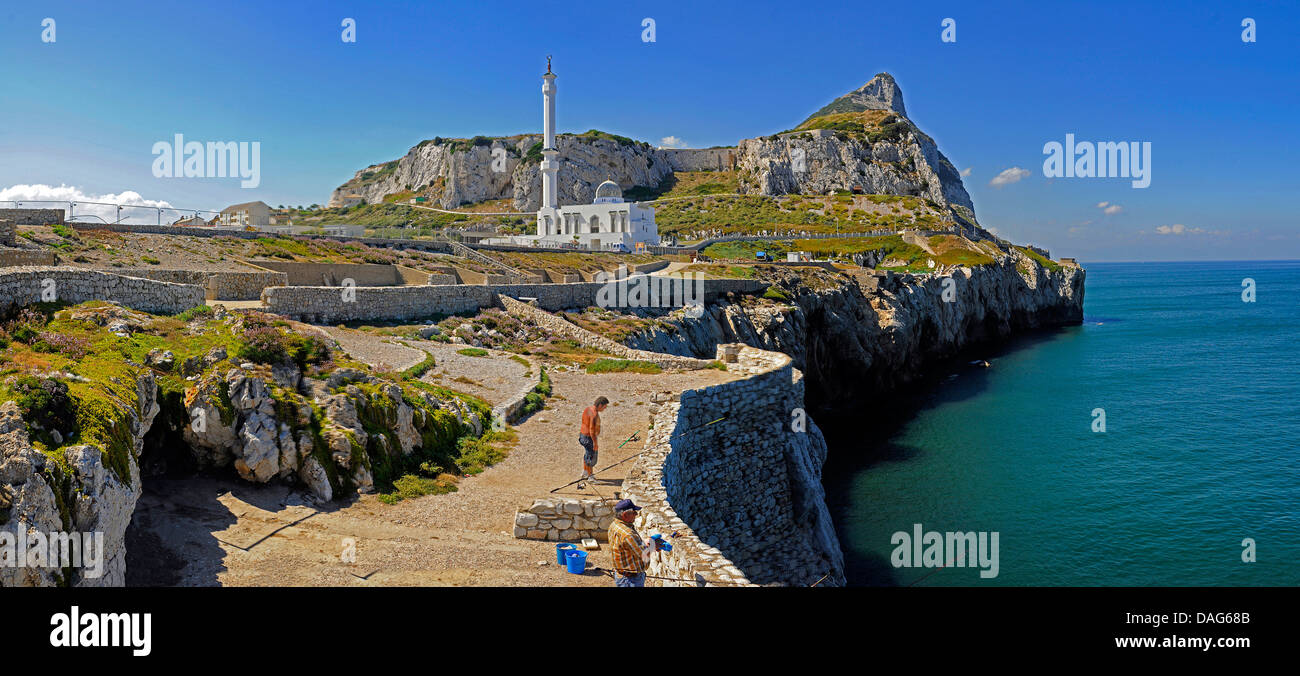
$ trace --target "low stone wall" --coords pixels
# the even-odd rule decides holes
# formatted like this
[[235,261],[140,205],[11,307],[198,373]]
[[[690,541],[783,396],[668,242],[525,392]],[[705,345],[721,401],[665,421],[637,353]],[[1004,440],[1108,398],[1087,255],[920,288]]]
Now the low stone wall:
[[803,382],[787,355],[737,345],[719,347],[719,358],[729,360],[728,371],[748,376],[741,380],[682,392],[677,401],[657,405],[645,450],[622,487],[642,508],[636,524],[645,538],[656,532],[671,536],[673,551],[652,553],[648,573],[674,581],[651,580],[652,585],[689,586],[769,584],[800,586],[844,584],[843,559],[825,504],[819,476],[826,451],[825,441],[810,419],[803,430],[792,425],[792,413],[803,406]]
[[395,265],[397,272],[401,279],[403,284],[410,285],[421,285],[429,283],[430,273],[425,271],[412,268],[402,265]]
[[58,264],[58,258],[55,252],[47,250],[4,248],[0,250],[0,267],[29,266],[54,266]]
[[607,531],[613,520],[612,508],[599,499],[542,498],[534,501],[532,505],[517,512],[514,519],[513,533],[516,538],[569,542],[576,542],[588,537],[603,542],[607,541]]
[[55,225],[64,223],[65,209],[0,209],[0,219],[11,220],[20,225]]
[[344,279],[351,279],[357,287],[400,286],[404,284],[404,278],[398,266],[385,264],[320,263],[261,260],[254,260],[249,263],[266,269],[287,274],[288,286],[323,286],[334,287],[342,285]]
[[630,348],[617,342],[599,335],[540,309],[506,296],[499,296],[499,301],[507,312],[523,319],[529,320],[549,331],[569,338],[586,347],[604,350],[614,356],[625,359],[652,362],[666,369],[697,369],[707,367],[710,362],[706,360]]
[[455,274],[435,273],[430,273],[426,281],[426,284],[431,285],[451,285],[458,284],[459,280]]
[[0,246],[7,247],[13,247],[16,243],[17,234],[16,227],[16,223],[11,219],[0,219]]
[[[538,307],[550,311],[597,306],[597,294],[607,285],[597,282],[568,284],[450,285],[432,285],[397,287],[356,287],[348,297],[355,300],[345,301],[339,287],[309,287],[301,286],[269,287],[262,292],[262,299],[269,311],[315,323],[334,324],[351,321],[420,319],[442,314],[474,311],[496,305],[497,294],[514,298],[536,298]],[[758,280],[731,279],[713,280],[703,281],[703,294],[705,302],[733,293],[747,294],[761,292],[768,285]]]
[[246,271],[228,271],[216,272],[188,270],[141,268],[115,268],[101,271],[110,274],[182,284],[196,285],[205,288],[205,295],[208,300],[258,300],[266,287],[287,285],[287,275],[281,272],[252,270]]
[[6,311],[16,306],[24,306],[50,299],[50,293],[55,300],[76,303],[92,300],[105,300],[138,310],[159,314],[175,314],[204,303],[204,288],[195,285],[179,284],[73,268],[35,267],[20,267],[0,271],[0,310]]

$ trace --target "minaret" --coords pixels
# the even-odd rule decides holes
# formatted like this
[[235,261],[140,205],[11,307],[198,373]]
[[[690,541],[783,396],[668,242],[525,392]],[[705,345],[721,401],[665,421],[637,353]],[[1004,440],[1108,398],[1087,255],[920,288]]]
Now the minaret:
[[[542,174],[542,198],[541,207],[538,213],[538,234],[543,236],[553,234],[559,234],[557,179],[558,166],[557,161],[558,151],[555,138],[555,108],[556,76],[551,70],[550,58],[548,55],[548,71],[543,75],[544,113],[544,137],[542,153],[543,157],[540,167]],[[548,215],[551,219],[551,227],[545,226]]]

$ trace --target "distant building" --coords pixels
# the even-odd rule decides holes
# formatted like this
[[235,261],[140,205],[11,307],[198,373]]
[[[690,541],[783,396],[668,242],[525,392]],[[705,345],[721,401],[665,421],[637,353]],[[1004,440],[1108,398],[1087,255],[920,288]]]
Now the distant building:
[[621,187],[610,179],[598,185],[592,204],[560,206],[558,202],[558,187],[559,153],[555,141],[555,77],[548,64],[548,71],[543,75],[544,115],[544,138],[541,152],[542,202],[536,217],[536,235],[510,237],[504,241],[511,243],[574,247],[595,250],[643,250],[646,245],[659,245],[660,239],[654,219],[654,208],[624,201]]
[[229,226],[263,226],[270,225],[272,221],[270,213],[272,209],[262,201],[257,201],[229,206],[222,210],[214,220],[216,225]]
[[354,193],[343,196],[339,203],[343,207],[349,207],[358,205],[364,202],[363,196]]
[[172,223],[173,226],[186,227],[205,226],[210,225],[208,221],[197,215],[180,218]]

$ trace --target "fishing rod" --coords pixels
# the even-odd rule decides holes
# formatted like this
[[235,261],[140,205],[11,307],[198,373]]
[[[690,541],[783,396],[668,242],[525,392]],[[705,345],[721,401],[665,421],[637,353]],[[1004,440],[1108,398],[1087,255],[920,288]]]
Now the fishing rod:
[[[634,458],[644,453],[644,451],[618,462],[607,466],[593,473],[592,478],[596,474],[600,473]],[[581,482],[587,480],[587,477],[580,478],[550,490],[552,494],[564,488]],[[615,450],[621,449],[624,445],[632,441],[636,440],[640,430],[632,432],[634,433],[617,446]]]

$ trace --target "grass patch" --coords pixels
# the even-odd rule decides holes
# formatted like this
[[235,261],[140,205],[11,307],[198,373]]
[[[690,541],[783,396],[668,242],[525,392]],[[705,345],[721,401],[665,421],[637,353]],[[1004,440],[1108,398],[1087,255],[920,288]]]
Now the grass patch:
[[656,363],[645,361],[603,358],[586,366],[587,373],[610,373],[625,372],[645,374],[658,374],[662,372],[662,368]]
[[471,347],[457,350],[457,353],[465,356],[476,357],[486,357],[490,354],[486,349]]

